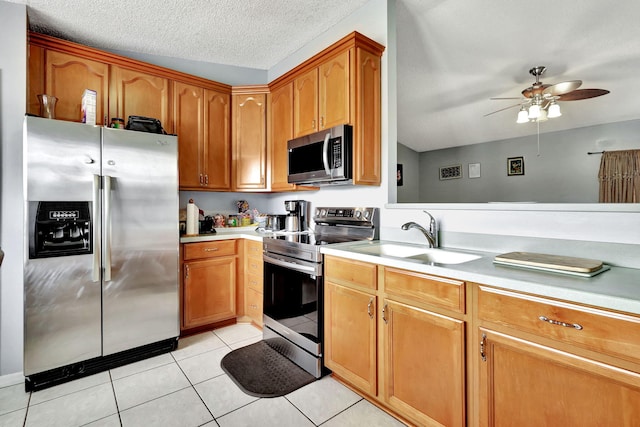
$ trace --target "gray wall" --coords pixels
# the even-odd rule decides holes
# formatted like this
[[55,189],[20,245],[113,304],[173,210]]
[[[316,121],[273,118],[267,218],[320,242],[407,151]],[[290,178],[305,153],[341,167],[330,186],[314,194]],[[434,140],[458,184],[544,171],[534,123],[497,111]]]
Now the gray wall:
[[419,153],[400,143],[397,143],[397,163],[403,165],[403,185],[397,187],[397,201],[400,203],[412,203],[419,202],[420,178],[420,153]]
[[22,272],[24,245],[23,213],[22,162],[22,127],[26,102],[26,5],[0,2],[0,84],[0,159],[1,163],[0,180],[1,213],[0,226],[0,245],[6,254],[0,272],[0,375],[22,371],[23,321],[23,276]]
[[[540,134],[540,152],[538,156],[537,135],[507,140],[503,140],[420,153],[420,202],[529,202],[568,203],[598,203],[598,184],[597,177],[601,156],[586,154],[591,151],[630,149],[640,147],[640,120],[635,120],[550,133]],[[439,180],[439,167],[462,163],[462,179]],[[524,175],[507,176],[507,157],[524,157]],[[481,177],[470,179],[468,175],[469,163],[480,163]]]

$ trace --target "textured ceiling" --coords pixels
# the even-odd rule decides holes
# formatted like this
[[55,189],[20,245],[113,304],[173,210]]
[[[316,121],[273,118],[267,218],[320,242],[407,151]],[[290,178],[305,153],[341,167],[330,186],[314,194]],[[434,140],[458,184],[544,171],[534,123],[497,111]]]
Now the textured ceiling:
[[33,30],[99,48],[129,51],[267,70],[364,4],[367,0],[131,0],[8,0],[27,5],[30,25]]
[[[535,80],[527,71],[534,66],[544,65],[548,70],[541,80],[546,83],[580,79],[584,88],[610,89],[610,94],[594,99],[561,103],[563,116],[540,124],[540,133],[639,118],[640,92],[640,2],[636,0],[540,0],[533,2],[506,0],[397,0],[398,141],[418,151],[496,140],[538,133],[535,124],[516,125],[517,107],[483,118],[488,113],[512,105],[512,101],[490,101],[489,97],[516,97]],[[99,48],[144,53],[259,69],[269,69],[364,4],[367,0],[67,0],[8,0],[27,4],[31,27],[36,30]]]

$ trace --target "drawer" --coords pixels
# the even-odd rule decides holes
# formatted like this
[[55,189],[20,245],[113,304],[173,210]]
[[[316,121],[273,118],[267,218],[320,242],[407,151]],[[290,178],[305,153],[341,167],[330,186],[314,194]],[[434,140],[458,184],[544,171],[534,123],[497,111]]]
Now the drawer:
[[262,259],[263,249],[263,244],[261,241],[245,240],[246,256],[256,258]]
[[324,266],[325,272],[325,278],[330,281],[340,284],[354,285],[374,290],[377,290],[377,265],[364,262],[351,260],[332,256],[325,256]]
[[263,277],[260,273],[260,275],[249,273],[245,276],[246,286],[258,292],[263,293]]
[[245,261],[245,265],[246,271],[247,273],[262,276],[263,274],[263,262],[262,258],[257,259],[255,258],[246,258]]
[[478,314],[480,319],[500,324],[595,351],[635,362],[640,362],[640,317],[611,312],[570,303],[549,300],[544,298],[523,295],[511,292],[480,286],[478,298]]
[[252,289],[248,289],[246,295],[246,315],[252,319],[255,323],[261,326],[263,325],[263,297],[262,293],[259,293]]
[[434,276],[410,271],[384,267],[384,286],[385,292],[390,296],[399,296],[407,298],[416,304],[423,303],[457,311],[461,313],[465,313],[465,283],[462,281]]
[[218,241],[213,241],[193,243],[185,243],[183,249],[184,260],[196,259],[223,256],[236,255],[236,240],[220,240]]

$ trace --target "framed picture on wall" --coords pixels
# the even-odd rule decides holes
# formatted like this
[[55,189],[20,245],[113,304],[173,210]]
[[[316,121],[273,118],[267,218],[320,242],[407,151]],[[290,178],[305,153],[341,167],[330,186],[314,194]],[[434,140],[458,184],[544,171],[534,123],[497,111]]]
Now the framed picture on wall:
[[508,176],[520,175],[524,175],[524,157],[513,157],[507,159],[507,168]]
[[445,166],[439,168],[439,179],[442,180],[457,179],[462,177],[462,164],[453,165]]
[[403,165],[401,164],[397,164],[397,186],[402,186],[403,184]]

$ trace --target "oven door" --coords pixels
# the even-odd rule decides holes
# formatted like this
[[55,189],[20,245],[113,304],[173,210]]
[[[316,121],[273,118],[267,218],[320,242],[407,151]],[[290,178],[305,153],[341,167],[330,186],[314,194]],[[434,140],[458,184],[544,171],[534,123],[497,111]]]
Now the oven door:
[[317,357],[321,355],[322,331],[323,320],[322,311],[323,289],[322,264],[304,261],[282,255],[265,253],[263,257],[264,261],[264,295],[263,306],[264,314],[263,319],[265,325],[298,346]]

